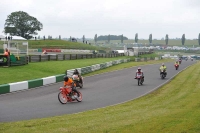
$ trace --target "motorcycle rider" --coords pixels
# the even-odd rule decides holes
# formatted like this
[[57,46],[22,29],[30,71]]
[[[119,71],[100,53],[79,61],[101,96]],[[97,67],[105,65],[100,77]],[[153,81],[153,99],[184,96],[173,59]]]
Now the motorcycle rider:
[[75,69],[73,73],[73,75],[78,75],[80,82],[81,84],[82,82],[82,78],[77,69]]
[[181,64],[182,60],[181,56],[179,59],[179,64]]
[[137,79],[137,75],[142,75],[143,81],[144,79],[144,74],[142,70],[141,71],[141,67],[138,67],[138,69],[136,71],[135,79]]
[[72,79],[71,78],[70,79],[67,75],[63,77],[64,81],[64,86],[62,87],[70,86],[72,89],[72,91],[76,92],[79,98],[79,96],[80,96],[78,91],[76,90],[76,86]]
[[159,70],[160,70],[160,75],[161,73],[161,71],[162,69],[166,76],[167,74],[167,70],[166,72],[167,68],[164,64],[163,62],[162,64]]
[[179,67],[179,61],[176,61],[174,65],[178,65]]

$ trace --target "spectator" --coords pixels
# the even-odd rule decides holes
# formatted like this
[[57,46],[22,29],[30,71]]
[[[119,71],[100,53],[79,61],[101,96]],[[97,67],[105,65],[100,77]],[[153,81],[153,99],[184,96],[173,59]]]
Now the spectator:
[[6,48],[4,54],[4,55],[8,57],[10,54],[9,50]]

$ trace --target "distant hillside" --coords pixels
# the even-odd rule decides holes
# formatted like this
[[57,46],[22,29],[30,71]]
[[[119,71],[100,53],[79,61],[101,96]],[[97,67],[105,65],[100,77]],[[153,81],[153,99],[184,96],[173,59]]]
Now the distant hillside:
[[[29,49],[47,48],[64,49],[74,49],[91,50],[106,50],[107,52],[108,48],[103,47],[93,46],[89,44],[81,43],[77,42],[73,42],[62,40],[28,40]],[[4,41],[0,41],[0,49],[4,48],[3,47],[3,45]],[[19,42],[21,41],[17,41],[15,42]],[[6,44],[7,42],[7,41],[5,42]]]
[[[121,35],[117,36],[118,35],[110,35],[110,40],[121,40]],[[108,35],[102,36],[102,35],[97,38],[98,41],[103,40],[108,40]],[[128,38],[124,36],[123,35],[123,40],[128,40]]]

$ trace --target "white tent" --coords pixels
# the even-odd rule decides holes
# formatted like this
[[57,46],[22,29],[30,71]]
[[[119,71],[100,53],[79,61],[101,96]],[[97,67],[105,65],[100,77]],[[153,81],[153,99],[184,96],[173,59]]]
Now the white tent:
[[28,40],[20,36],[12,36],[12,40]]
[[6,37],[2,35],[1,36],[0,34],[0,38],[3,39]]

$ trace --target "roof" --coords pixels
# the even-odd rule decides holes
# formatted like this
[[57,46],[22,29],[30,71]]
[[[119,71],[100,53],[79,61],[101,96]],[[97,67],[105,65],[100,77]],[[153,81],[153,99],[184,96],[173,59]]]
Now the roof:
[[1,35],[0,34],[0,38],[5,38],[5,36]]
[[28,40],[20,36],[12,36],[12,40]]

